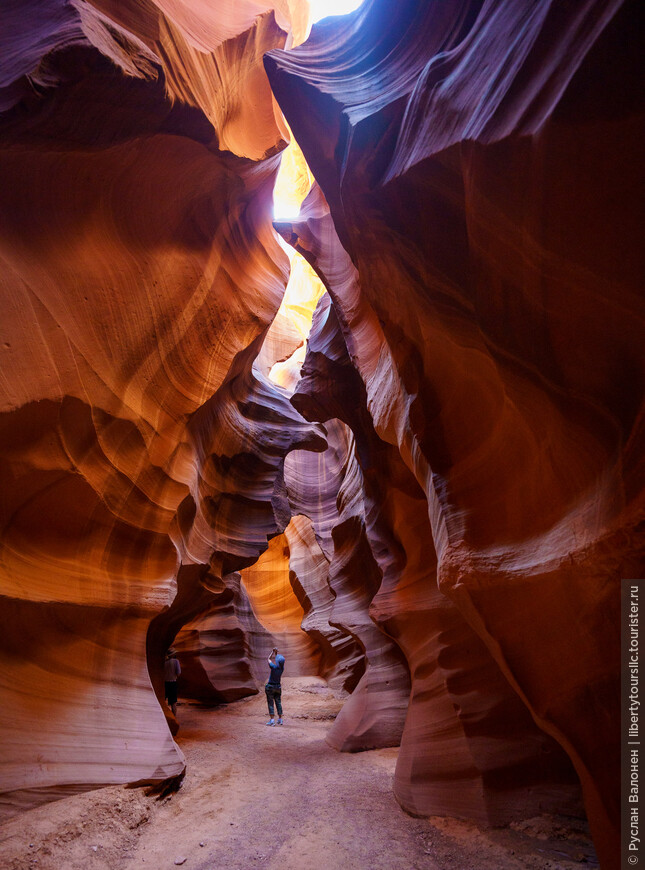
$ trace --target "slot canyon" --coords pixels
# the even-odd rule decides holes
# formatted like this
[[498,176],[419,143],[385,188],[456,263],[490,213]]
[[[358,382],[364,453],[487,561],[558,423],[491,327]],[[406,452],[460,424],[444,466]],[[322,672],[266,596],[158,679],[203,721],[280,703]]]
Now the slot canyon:
[[[329,815],[375,794],[360,765],[374,763],[385,779],[377,815],[356,823],[368,828],[461,824],[465,832],[518,831],[532,819],[563,819],[588,832],[588,849],[560,856],[497,857],[492,863],[432,851],[340,859],[323,852],[218,858],[200,845],[185,867],[363,868],[571,868],[582,863],[618,870],[620,864],[620,579],[645,576],[644,260],[645,6],[635,0],[367,0],[351,12],[313,22],[308,0],[10,0],[0,6],[0,686],[0,852],[2,867],[171,867],[177,855],[144,864],[141,851],[116,862],[94,845],[80,864],[50,838],[51,855],[15,832],[81,801],[147,800],[161,811],[190,795],[192,734],[206,733],[201,765],[223,778],[228,749],[246,728],[259,752],[277,754],[270,770],[278,787],[282,763],[345,767],[356,791],[339,803],[329,785]],[[284,728],[266,728],[264,688],[272,646],[284,653]],[[164,655],[173,646],[181,666],[177,715],[164,701]],[[255,776],[250,759],[225,782]]]

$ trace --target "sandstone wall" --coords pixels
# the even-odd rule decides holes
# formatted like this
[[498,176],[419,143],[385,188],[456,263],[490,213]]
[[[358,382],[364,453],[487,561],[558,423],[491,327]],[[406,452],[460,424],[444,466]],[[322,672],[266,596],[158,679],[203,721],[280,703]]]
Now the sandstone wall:
[[[642,10],[634,0],[403,2],[369,0],[352,16],[315,26],[308,42],[306,4],[147,2],[37,0],[0,11],[8,46],[0,71],[0,524],[2,808],[14,808],[95,784],[175,777],[184,767],[161,710],[163,651],[178,634],[191,697],[213,701],[253,690],[252,675],[267,637],[240,585],[239,570],[256,571],[256,604],[292,638],[310,632],[292,658],[352,695],[332,729],[331,742],[344,750],[402,743],[394,792],[413,813],[443,812],[498,823],[543,806],[576,812],[576,768],[603,868],[616,866],[618,818],[618,579],[643,574],[643,213]],[[317,181],[297,222],[276,227],[313,266],[330,293],[319,303],[304,363],[303,326],[281,307],[290,263],[271,225],[271,193],[287,131],[281,109]],[[255,563],[271,542],[274,571]],[[288,619],[275,602],[281,589],[291,609]]]
[[[402,718],[392,739],[401,743],[394,790],[404,808],[418,815],[449,814],[497,825],[545,811],[581,813],[579,787],[571,762],[553,739],[542,733],[484,645],[453,604],[437,587],[437,564],[424,493],[394,447],[377,438],[367,411],[365,387],[350,361],[333,308],[322,301],[317,312],[300,381],[292,400],[306,416],[340,412],[354,429],[354,473],[345,475],[339,494],[342,515],[332,533],[338,550],[333,559],[344,566],[341,576],[347,586],[354,577],[355,589],[339,586],[332,569],[330,579],[337,596],[334,619],[343,611],[360,623],[370,622],[372,639],[383,633],[396,641],[411,675],[410,696],[400,694],[409,681],[385,655],[387,648],[382,635],[377,656],[367,651],[371,682],[366,698],[381,729],[401,711],[407,716],[401,738]],[[359,688],[343,709],[329,737],[332,744],[353,748],[369,745],[364,723],[368,717],[354,713],[367,705]],[[357,519],[342,520],[345,506],[359,502],[364,506],[365,545],[351,538]],[[319,208],[319,218],[296,226],[303,237],[330,224]],[[318,261],[322,274],[333,274],[323,256]],[[343,260],[342,251],[336,250],[332,256],[335,266]],[[287,461],[287,471],[300,453],[293,453]]]
[[[436,553],[439,590],[453,601],[541,727],[561,744],[576,766],[603,866],[613,866],[618,852],[618,584],[621,577],[642,574],[642,328],[642,163],[636,159],[643,131],[642,60],[636,36],[643,19],[634,2],[523,3],[391,4],[374,0],[349,19],[319,25],[306,44],[288,53],[272,52],[264,60],[274,92],[328,202],[336,231],[359,277],[352,284],[334,263],[328,282],[350,357],[366,387],[368,407],[379,437],[396,446],[425,493]],[[299,239],[299,246],[312,262],[329,248],[327,236]]]
[[[255,560],[272,535],[289,522],[285,498],[272,500],[284,451],[324,441],[252,365],[287,284],[288,261],[271,228],[270,204],[277,159],[258,160],[281,147],[282,136],[261,62],[265,50],[284,44],[286,34],[262,8],[228,9],[226,21],[202,5],[196,19],[186,4],[76,3],[40,0],[26,7],[3,8],[1,28],[12,49],[2,59],[0,138],[0,289],[4,314],[0,328],[0,459],[2,476],[0,584],[3,604],[0,790],[8,803],[31,802],[87,785],[169,777],[183,770],[183,757],[173,743],[150,683],[161,694],[159,663],[173,632],[211,602],[201,597],[206,583],[221,595],[224,575]],[[238,529],[233,511],[249,472],[260,480],[247,517]],[[266,463],[248,447],[261,427],[270,443],[278,430],[280,443]],[[273,432],[258,424],[257,403],[277,406]],[[177,596],[178,588],[196,593],[191,603]]]

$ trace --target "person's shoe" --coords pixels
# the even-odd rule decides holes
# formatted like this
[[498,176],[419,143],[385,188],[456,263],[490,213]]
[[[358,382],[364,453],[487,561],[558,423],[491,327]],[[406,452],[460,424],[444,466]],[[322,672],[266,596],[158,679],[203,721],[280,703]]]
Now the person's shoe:
[[264,723],[268,726],[274,726],[275,724],[274,720],[273,718],[268,721],[268,722]]
[[282,718],[278,718],[277,723],[277,725],[282,725],[283,723],[283,722]]

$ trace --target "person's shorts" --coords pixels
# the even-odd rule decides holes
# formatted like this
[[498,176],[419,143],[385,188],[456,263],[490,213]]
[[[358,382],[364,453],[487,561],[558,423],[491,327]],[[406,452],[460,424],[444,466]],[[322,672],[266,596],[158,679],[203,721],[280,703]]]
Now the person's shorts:
[[165,684],[165,696],[169,704],[172,705],[177,703],[178,696],[177,695],[177,681],[166,681]]

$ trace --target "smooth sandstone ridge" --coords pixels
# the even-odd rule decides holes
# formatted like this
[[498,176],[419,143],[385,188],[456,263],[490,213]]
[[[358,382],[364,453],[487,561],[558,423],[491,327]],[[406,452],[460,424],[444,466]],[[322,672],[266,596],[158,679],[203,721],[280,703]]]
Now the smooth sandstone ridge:
[[[343,752],[400,745],[394,789],[401,806],[418,815],[447,814],[495,825],[545,812],[581,813],[580,788],[603,869],[618,866],[619,578],[643,576],[643,198],[642,9],[628,0],[400,2],[367,0],[356,13],[309,27],[306,1],[215,3],[193,0],[35,0],[0,11],[0,28],[9,46],[0,59],[0,687],[0,811],[8,812],[94,785],[181,777],[185,760],[171,736],[180,725],[163,704],[163,654],[173,642],[183,663],[183,696],[210,704],[231,702],[261,689],[267,648],[283,645],[295,672],[318,674],[347,698],[328,741]],[[297,219],[272,221],[273,186],[290,132],[298,203],[316,178]]]

